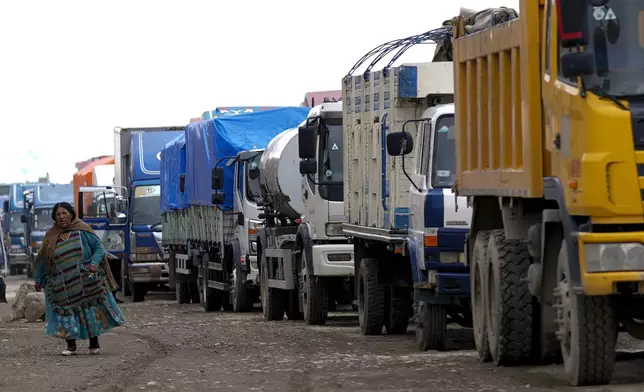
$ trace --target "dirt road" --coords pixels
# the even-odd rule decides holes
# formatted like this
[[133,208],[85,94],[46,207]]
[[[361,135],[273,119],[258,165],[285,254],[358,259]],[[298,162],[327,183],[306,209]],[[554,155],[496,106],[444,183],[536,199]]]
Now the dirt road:
[[[572,389],[566,386],[559,366],[540,367],[498,368],[477,362],[469,333],[462,330],[452,330],[452,346],[461,350],[439,353],[435,352],[419,353],[415,348],[412,329],[406,336],[363,337],[359,333],[355,313],[336,314],[327,327],[309,327],[300,322],[264,322],[259,311],[246,314],[222,313],[205,313],[199,305],[176,305],[167,296],[155,295],[143,303],[127,303],[122,306],[128,320],[127,325],[101,337],[102,356],[88,356],[84,350],[76,357],[63,357],[58,354],[64,347],[63,342],[43,336],[43,323],[0,322],[0,392],[61,391],[209,391],[214,390],[237,391],[475,391],[638,391],[644,389],[644,363],[642,359],[620,361],[613,384],[609,387]],[[0,315],[7,314],[7,305],[0,304]]]

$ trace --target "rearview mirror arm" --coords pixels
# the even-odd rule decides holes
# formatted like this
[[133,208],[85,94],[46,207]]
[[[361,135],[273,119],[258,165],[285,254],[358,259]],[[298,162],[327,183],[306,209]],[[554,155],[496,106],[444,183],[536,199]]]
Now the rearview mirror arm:
[[[400,155],[402,160],[402,168],[403,172],[406,177],[418,192],[421,193],[422,191],[415,183],[408,173],[407,172],[405,166],[405,155],[403,155],[405,150],[406,150],[407,145],[407,141],[405,137],[401,143],[401,151]],[[416,120],[409,120],[404,123],[403,122],[402,130],[403,134],[405,131],[405,127],[408,123],[413,122],[418,123],[422,121],[425,121],[427,119],[420,119]]]

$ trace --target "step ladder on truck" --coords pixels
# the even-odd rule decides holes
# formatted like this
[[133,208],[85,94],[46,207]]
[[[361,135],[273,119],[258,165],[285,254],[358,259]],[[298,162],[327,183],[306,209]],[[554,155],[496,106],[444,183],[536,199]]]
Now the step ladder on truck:
[[416,319],[416,341],[420,350],[445,349],[448,320],[464,326],[471,326],[469,299],[470,277],[463,255],[471,214],[465,199],[454,195],[452,191],[455,169],[453,64],[449,62],[406,64],[358,75],[347,75],[343,80],[345,143],[345,220],[342,232],[353,241],[355,253],[355,283],[361,331],[364,335],[382,334],[383,326],[388,334],[405,334],[410,316]]

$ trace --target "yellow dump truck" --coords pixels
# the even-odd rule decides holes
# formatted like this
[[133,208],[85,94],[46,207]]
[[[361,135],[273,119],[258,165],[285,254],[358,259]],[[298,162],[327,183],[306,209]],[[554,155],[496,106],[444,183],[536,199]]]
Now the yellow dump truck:
[[644,339],[644,244],[644,2],[633,0],[520,0],[519,18],[474,32],[471,15],[455,19],[453,46],[457,141],[457,195],[467,196],[474,209],[468,246],[475,339],[480,359],[500,365],[515,365],[536,360],[547,363],[562,361],[571,385],[607,384],[613,376],[617,331],[626,331],[638,339]]

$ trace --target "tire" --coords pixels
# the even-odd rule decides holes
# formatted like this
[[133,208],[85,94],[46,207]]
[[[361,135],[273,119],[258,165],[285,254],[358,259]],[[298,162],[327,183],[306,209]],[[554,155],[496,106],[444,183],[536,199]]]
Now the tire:
[[121,275],[121,286],[123,293],[123,295],[127,297],[132,295],[130,288],[129,282],[126,276],[127,271],[129,270],[129,266],[126,260],[122,260]]
[[268,287],[268,267],[264,252],[261,255],[261,267],[260,274],[262,310],[264,319],[268,321],[282,321],[285,313],[285,303],[286,297],[284,291],[277,289]]
[[182,277],[177,280],[175,285],[176,295],[176,302],[179,304],[186,304],[190,303],[190,288],[188,283]]
[[487,278],[488,267],[487,262],[487,249],[491,231],[480,231],[476,237],[472,258],[470,265],[470,283],[473,332],[476,348],[480,361],[485,362],[490,362],[492,358],[487,336],[487,329],[485,313],[488,308],[487,298],[484,294],[488,279]]
[[328,316],[329,298],[328,283],[319,277],[310,275],[307,266],[307,253],[303,248],[302,253],[302,269],[299,275],[299,290],[303,306],[303,313],[306,324],[311,325],[325,325]]
[[133,284],[131,288],[132,296],[133,298],[133,302],[143,302],[147,293],[147,287],[143,284]]
[[33,263],[31,262],[27,265],[26,270],[26,272],[27,278],[33,278]]
[[409,313],[410,301],[411,301],[408,290],[399,288],[390,288],[386,293],[386,318],[385,327],[387,334],[394,335],[403,335],[407,332],[409,321]]
[[611,380],[615,364],[615,354],[618,326],[616,315],[609,296],[596,296],[574,295],[572,291],[572,285],[568,278],[570,274],[567,253],[567,246],[564,240],[561,248],[558,260],[558,286],[555,290],[555,295],[557,306],[557,319],[559,326],[558,336],[560,340],[565,372],[569,382],[574,386],[587,386],[608,384]]
[[304,318],[303,312],[299,311],[300,292],[299,288],[295,290],[290,290],[287,295],[288,297],[288,302],[286,308],[286,316],[289,321],[294,321],[303,320]]
[[240,266],[236,262],[234,277],[232,299],[234,312],[244,312],[249,311],[252,306],[248,306],[250,293],[248,293],[245,283],[247,275],[243,273]]
[[358,283],[358,310],[360,327],[362,335],[381,335],[385,320],[385,295],[383,287],[379,286],[378,281],[378,260],[370,258],[363,258],[360,263]]
[[490,235],[486,256],[488,267],[486,298],[485,302],[488,307],[486,314],[486,322],[488,342],[493,362],[498,366],[508,366],[525,364],[531,362],[533,350],[533,299],[525,279],[532,261],[526,244],[522,241],[506,240],[504,230],[495,230]]
[[439,304],[419,303],[417,309],[416,325],[415,329],[416,335],[416,342],[417,346],[421,351],[434,350],[440,351],[445,349],[447,330],[447,306]]
[[221,310],[222,306],[221,295],[217,290],[208,286],[208,270],[204,267],[200,267],[202,271],[201,275],[199,279],[199,288],[201,304],[206,312],[210,312],[217,311]]

